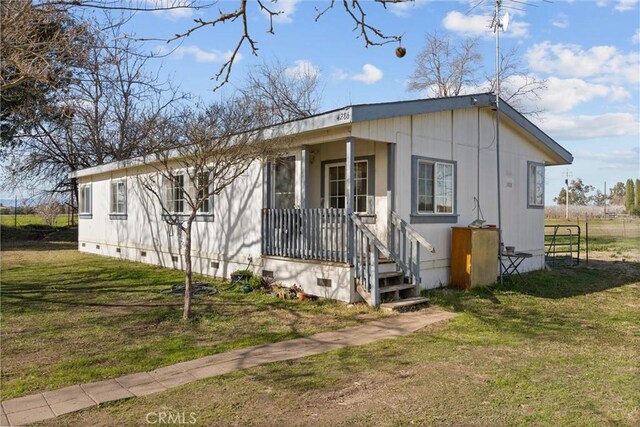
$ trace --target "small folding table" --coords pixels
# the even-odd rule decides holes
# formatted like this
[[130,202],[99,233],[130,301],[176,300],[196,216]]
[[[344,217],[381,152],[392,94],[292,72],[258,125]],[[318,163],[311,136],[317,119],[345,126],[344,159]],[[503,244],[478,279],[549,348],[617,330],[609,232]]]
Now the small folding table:
[[522,277],[518,269],[521,264],[524,260],[533,256],[533,254],[524,252],[517,252],[509,253],[503,252],[501,259],[502,269],[502,273],[503,277],[511,278],[515,274],[522,279]]

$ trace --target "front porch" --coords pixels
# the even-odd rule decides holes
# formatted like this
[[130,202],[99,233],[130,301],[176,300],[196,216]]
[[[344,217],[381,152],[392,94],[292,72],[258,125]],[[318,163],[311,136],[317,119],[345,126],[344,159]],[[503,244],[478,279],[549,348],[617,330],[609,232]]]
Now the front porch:
[[[420,263],[421,251],[433,251],[433,247],[395,212],[395,144],[355,139],[349,136],[345,142],[333,141],[324,144],[304,145],[287,156],[265,165],[264,198],[262,217],[262,256],[272,264],[275,258],[293,261],[315,262],[325,267],[320,272],[327,272],[326,263],[334,263],[334,269],[348,269],[349,275],[341,274],[337,284],[325,277],[307,277],[305,281],[321,286],[342,288],[350,303],[361,298],[375,307],[388,300],[392,301],[417,296],[420,281]],[[315,289],[326,293],[327,289]]]

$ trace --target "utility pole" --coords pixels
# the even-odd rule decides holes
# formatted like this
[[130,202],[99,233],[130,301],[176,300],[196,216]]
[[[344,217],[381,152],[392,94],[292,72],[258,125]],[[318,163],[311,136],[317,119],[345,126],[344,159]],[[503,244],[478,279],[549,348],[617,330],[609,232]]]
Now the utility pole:
[[563,171],[563,176],[565,180],[565,219],[569,219],[569,178],[571,178],[572,174],[568,169],[564,172]]

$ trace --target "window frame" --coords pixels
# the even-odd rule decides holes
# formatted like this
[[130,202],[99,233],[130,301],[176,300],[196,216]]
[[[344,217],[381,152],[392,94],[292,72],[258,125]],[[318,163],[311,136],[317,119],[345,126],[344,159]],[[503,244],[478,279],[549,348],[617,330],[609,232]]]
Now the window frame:
[[[185,193],[198,191],[198,185],[194,185],[191,179],[191,174],[184,169],[171,172],[171,178],[164,176],[163,192],[165,212],[161,213],[164,221],[183,221],[188,219],[189,215],[185,210],[188,206],[187,198],[185,197]],[[209,211],[203,211],[199,208],[194,220],[196,222],[211,222],[214,220],[213,207],[213,195],[210,195],[208,203],[209,205]],[[175,181],[179,176],[182,180],[182,187],[181,198],[177,198]],[[182,210],[177,212],[176,207],[179,200],[182,204]],[[207,171],[203,174],[209,174],[209,187],[211,184],[211,172]],[[167,195],[171,195],[171,199],[167,199]],[[193,194],[194,198],[197,195]]]
[[[79,184],[78,217],[81,218],[85,218],[89,219],[92,218],[92,207],[93,203],[92,190],[92,183]],[[85,204],[87,198],[85,192],[87,188],[89,193],[88,202],[88,210],[85,210]]]
[[[295,208],[296,204],[296,180],[297,164],[297,160],[295,155],[289,155],[287,156],[283,156],[280,158],[271,162],[271,180],[270,185],[271,189],[270,194],[270,206],[275,209],[291,209]],[[288,208],[284,208],[278,207],[276,205],[278,194],[283,195],[290,192],[276,192],[277,169],[278,163],[293,160],[292,185],[292,190],[290,193],[293,197],[293,202],[292,206]]]
[[[373,203],[370,207],[368,202],[368,197],[375,197],[375,156],[372,155],[368,156],[359,156],[354,159],[354,163],[366,163],[367,178],[365,198],[366,210],[364,211],[356,211],[356,202],[354,199],[354,213],[361,215],[375,215],[375,203]],[[329,167],[341,166],[345,166],[345,182],[346,180],[346,159],[341,159],[327,160],[321,162],[321,186],[322,208],[329,208]],[[368,211],[369,207],[374,211]],[[346,205],[346,194],[345,196],[345,207]],[[355,186],[355,176],[354,178],[354,188]],[[354,197],[355,193],[355,187],[354,190]],[[364,195],[358,195],[361,197]]]
[[[109,215],[110,219],[127,219],[128,200],[127,187],[127,182],[126,178],[121,178],[117,179],[112,179],[109,186]],[[124,194],[123,211],[113,210],[114,204],[114,194],[113,190],[114,184],[116,187],[116,194],[118,187],[121,183],[124,187]],[[118,204],[116,201],[116,207]]]
[[[457,187],[457,161],[416,155],[412,155],[411,170],[411,208],[410,223],[457,223],[459,215],[457,209],[458,208],[457,199],[458,192]],[[452,167],[452,212],[437,212],[437,169],[439,164]],[[421,163],[433,164],[433,211],[418,211],[419,191],[419,167]]]
[[[199,181],[203,176],[207,176],[207,192],[209,195],[203,202],[203,206],[200,207],[197,212],[197,215],[201,216],[204,215],[212,215],[213,211],[213,196],[211,193],[210,195],[212,182],[211,181],[211,171],[206,171],[201,173],[196,176],[196,180],[195,191],[200,192],[200,185]],[[203,208],[206,201],[208,209],[203,211]],[[197,195],[198,199],[200,196],[198,193]]]
[[[527,161],[527,209],[544,209],[545,205],[545,170],[546,170],[544,162]],[[534,192],[537,188],[536,183],[537,174],[536,173],[536,168],[540,167],[542,171],[542,195],[541,193],[542,202],[541,204],[535,203],[535,197],[536,193],[532,194],[532,188]],[[534,201],[532,204],[532,195]],[[531,174],[533,169],[533,175]]]

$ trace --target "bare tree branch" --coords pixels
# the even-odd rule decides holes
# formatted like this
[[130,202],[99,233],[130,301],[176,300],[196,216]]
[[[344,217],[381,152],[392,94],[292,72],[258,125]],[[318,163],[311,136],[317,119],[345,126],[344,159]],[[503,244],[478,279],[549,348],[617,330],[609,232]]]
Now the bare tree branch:
[[[416,67],[414,72],[409,78],[408,90],[423,92],[433,97],[443,97],[456,96],[466,92],[495,92],[496,88],[495,73],[488,73],[482,76],[482,58],[479,52],[477,39],[466,39],[456,44],[448,37],[436,32],[432,34],[427,34],[425,46],[416,59]],[[500,96],[523,114],[536,116],[541,113],[541,109],[537,107],[537,102],[540,98],[541,94],[546,88],[546,82],[529,73],[520,63],[518,50],[514,48],[506,51],[502,50],[500,61],[501,91]]]

